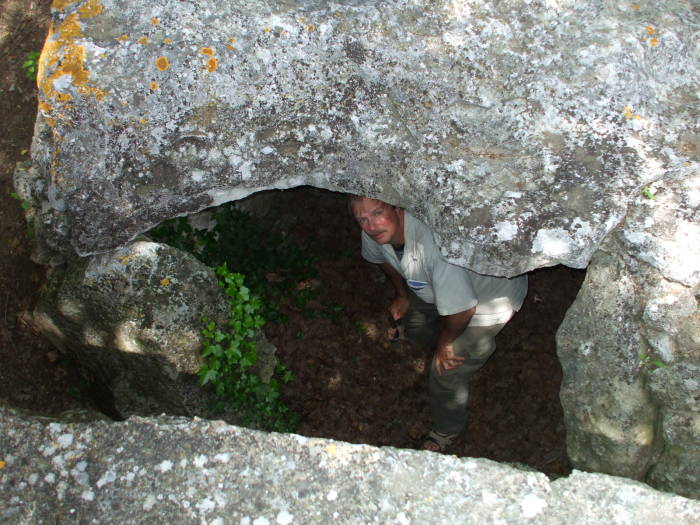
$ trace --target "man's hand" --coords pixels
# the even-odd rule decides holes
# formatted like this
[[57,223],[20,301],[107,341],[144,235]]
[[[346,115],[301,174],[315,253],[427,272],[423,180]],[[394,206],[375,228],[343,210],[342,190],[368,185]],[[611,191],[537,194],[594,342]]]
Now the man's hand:
[[453,346],[450,344],[445,346],[437,347],[435,355],[435,368],[439,375],[443,375],[445,371],[461,366],[466,358],[454,355]]
[[409,300],[407,296],[397,294],[392,301],[388,308],[390,314],[392,318],[396,321],[404,317],[407,312],[409,308]]
[[454,314],[444,316],[442,328],[438,336],[435,355],[435,368],[439,375],[443,375],[445,371],[461,366],[466,358],[454,355],[453,343],[465,330],[476,310],[476,305],[468,310]]

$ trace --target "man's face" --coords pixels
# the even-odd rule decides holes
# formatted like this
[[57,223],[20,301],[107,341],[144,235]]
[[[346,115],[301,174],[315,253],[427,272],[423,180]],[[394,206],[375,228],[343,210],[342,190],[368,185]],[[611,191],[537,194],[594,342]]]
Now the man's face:
[[355,217],[358,223],[365,232],[376,242],[381,245],[389,243],[398,245],[403,244],[404,239],[402,210],[396,208],[378,200],[363,197],[352,202],[352,209]]

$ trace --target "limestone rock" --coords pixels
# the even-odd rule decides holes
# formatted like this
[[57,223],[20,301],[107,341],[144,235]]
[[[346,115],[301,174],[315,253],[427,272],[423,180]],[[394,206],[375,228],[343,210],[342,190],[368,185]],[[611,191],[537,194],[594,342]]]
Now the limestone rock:
[[[202,315],[224,327],[229,319],[228,301],[213,271],[191,256],[166,245],[140,239],[108,254],[87,258],[66,268],[61,267],[52,269],[34,317],[41,330],[82,369],[85,375],[103,385],[113,397],[116,410],[123,417],[133,414],[158,414],[164,412],[178,415],[209,415],[210,395],[198,386],[197,371],[201,365]],[[274,368],[274,346],[268,344],[258,346],[270,377],[270,367]]]
[[361,523],[576,524],[618,523],[622,524],[671,523],[678,525],[694,525],[700,517],[700,502],[656,491],[643,484],[619,478],[575,472],[568,478],[551,482],[543,474],[522,471],[487,460],[455,457],[424,452],[348,444],[293,435],[268,434],[211,421],[166,417],[148,419],[133,417],[122,423],[68,424],[21,417],[5,407],[0,407],[2,466],[0,490],[4,497],[0,518],[10,525],[48,522],[69,523],[91,522],[96,516],[107,523],[262,523],[293,524]]
[[31,154],[41,182],[37,197],[40,241],[63,253],[74,250],[83,255],[112,250],[165,219],[240,198],[263,189],[307,185],[374,196],[405,207],[434,227],[439,242],[450,259],[485,274],[512,275],[558,263],[584,268],[601,240],[621,221],[641,186],[672,175],[682,180],[698,168],[697,12],[691,1],[675,0],[660,5],[605,2],[570,3],[463,0],[328,3],[314,0],[272,3],[255,0],[222,2],[159,0],[85,0],[55,4],[53,26],[39,63],[40,114]]

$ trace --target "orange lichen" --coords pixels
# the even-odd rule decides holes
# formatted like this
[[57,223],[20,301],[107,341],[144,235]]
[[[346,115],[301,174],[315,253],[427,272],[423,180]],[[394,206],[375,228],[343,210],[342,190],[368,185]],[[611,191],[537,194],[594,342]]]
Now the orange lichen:
[[162,286],[168,286],[170,284],[170,280],[167,278],[165,278],[161,280],[160,283]]
[[236,42],[236,38],[229,38],[228,42],[231,44],[235,43]]
[[659,40],[655,38],[651,38],[648,42],[651,47],[656,47],[660,42]]
[[213,48],[209,47],[203,47],[201,48],[200,49],[200,53],[209,56],[213,56],[215,55],[215,51]]
[[229,51],[234,51],[235,49],[235,47],[233,45],[229,44],[227,44],[226,47]]
[[652,35],[656,34],[656,30],[652,27],[654,26],[645,26],[645,31],[646,29],[647,34]]
[[103,12],[104,8],[98,0],[89,0],[78,10],[82,18],[90,18],[98,15]]
[[168,58],[164,56],[161,56],[156,59],[155,64],[158,69],[162,71],[166,71],[170,66],[170,64]]
[[53,0],[51,7],[59,11],[63,11],[64,8],[68,6],[77,2],[79,0]]
[[150,39],[146,36],[144,35],[137,40],[137,43],[144,45],[146,45],[150,44]]
[[159,89],[159,85],[157,82],[153,81],[150,84],[150,89],[151,91],[155,91]]
[[218,60],[214,57],[213,57],[208,60],[207,65],[207,69],[209,72],[213,72],[217,70],[218,64]]
[[159,18],[155,17],[152,17],[150,21],[151,24],[155,26],[159,24],[160,22]]
[[169,45],[173,43],[173,42],[172,38],[166,37],[163,41],[164,44]]
[[264,30],[264,32],[269,33],[271,30],[271,28],[269,27],[265,27]]
[[116,38],[116,40],[121,41],[126,41],[129,39],[129,35],[128,34],[124,34]]
[[[79,89],[87,87],[89,73],[85,67],[85,63],[87,54],[84,46],[75,44],[75,40],[83,36],[79,21],[79,13],[73,13],[65,18],[63,22],[56,27],[51,26],[48,37],[38,64],[37,83],[46,100],[54,99],[60,102],[66,102],[72,99],[69,94],[57,92],[54,87],[54,82],[59,78],[66,75],[70,75],[72,85]],[[100,95],[100,99],[104,99],[104,93],[91,87],[91,89],[80,91],[87,95],[91,94]],[[47,77],[46,68],[57,66],[51,75]],[[96,9],[94,1],[91,6]],[[62,4],[63,8],[68,4]]]

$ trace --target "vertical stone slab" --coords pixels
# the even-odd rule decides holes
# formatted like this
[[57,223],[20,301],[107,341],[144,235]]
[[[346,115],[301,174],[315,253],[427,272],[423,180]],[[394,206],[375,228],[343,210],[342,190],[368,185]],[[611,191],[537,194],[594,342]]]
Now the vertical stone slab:
[[[635,278],[619,255],[600,250],[594,257],[579,295],[569,311],[557,334],[557,348],[563,371],[563,378],[560,396],[565,414],[568,454],[575,468],[643,479],[654,456],[654,441],[656,414],[639,367],[639,355],[642,343],[639,324],[636,319],[640,313]],[[613,243],[606,243],[609,250]]]

